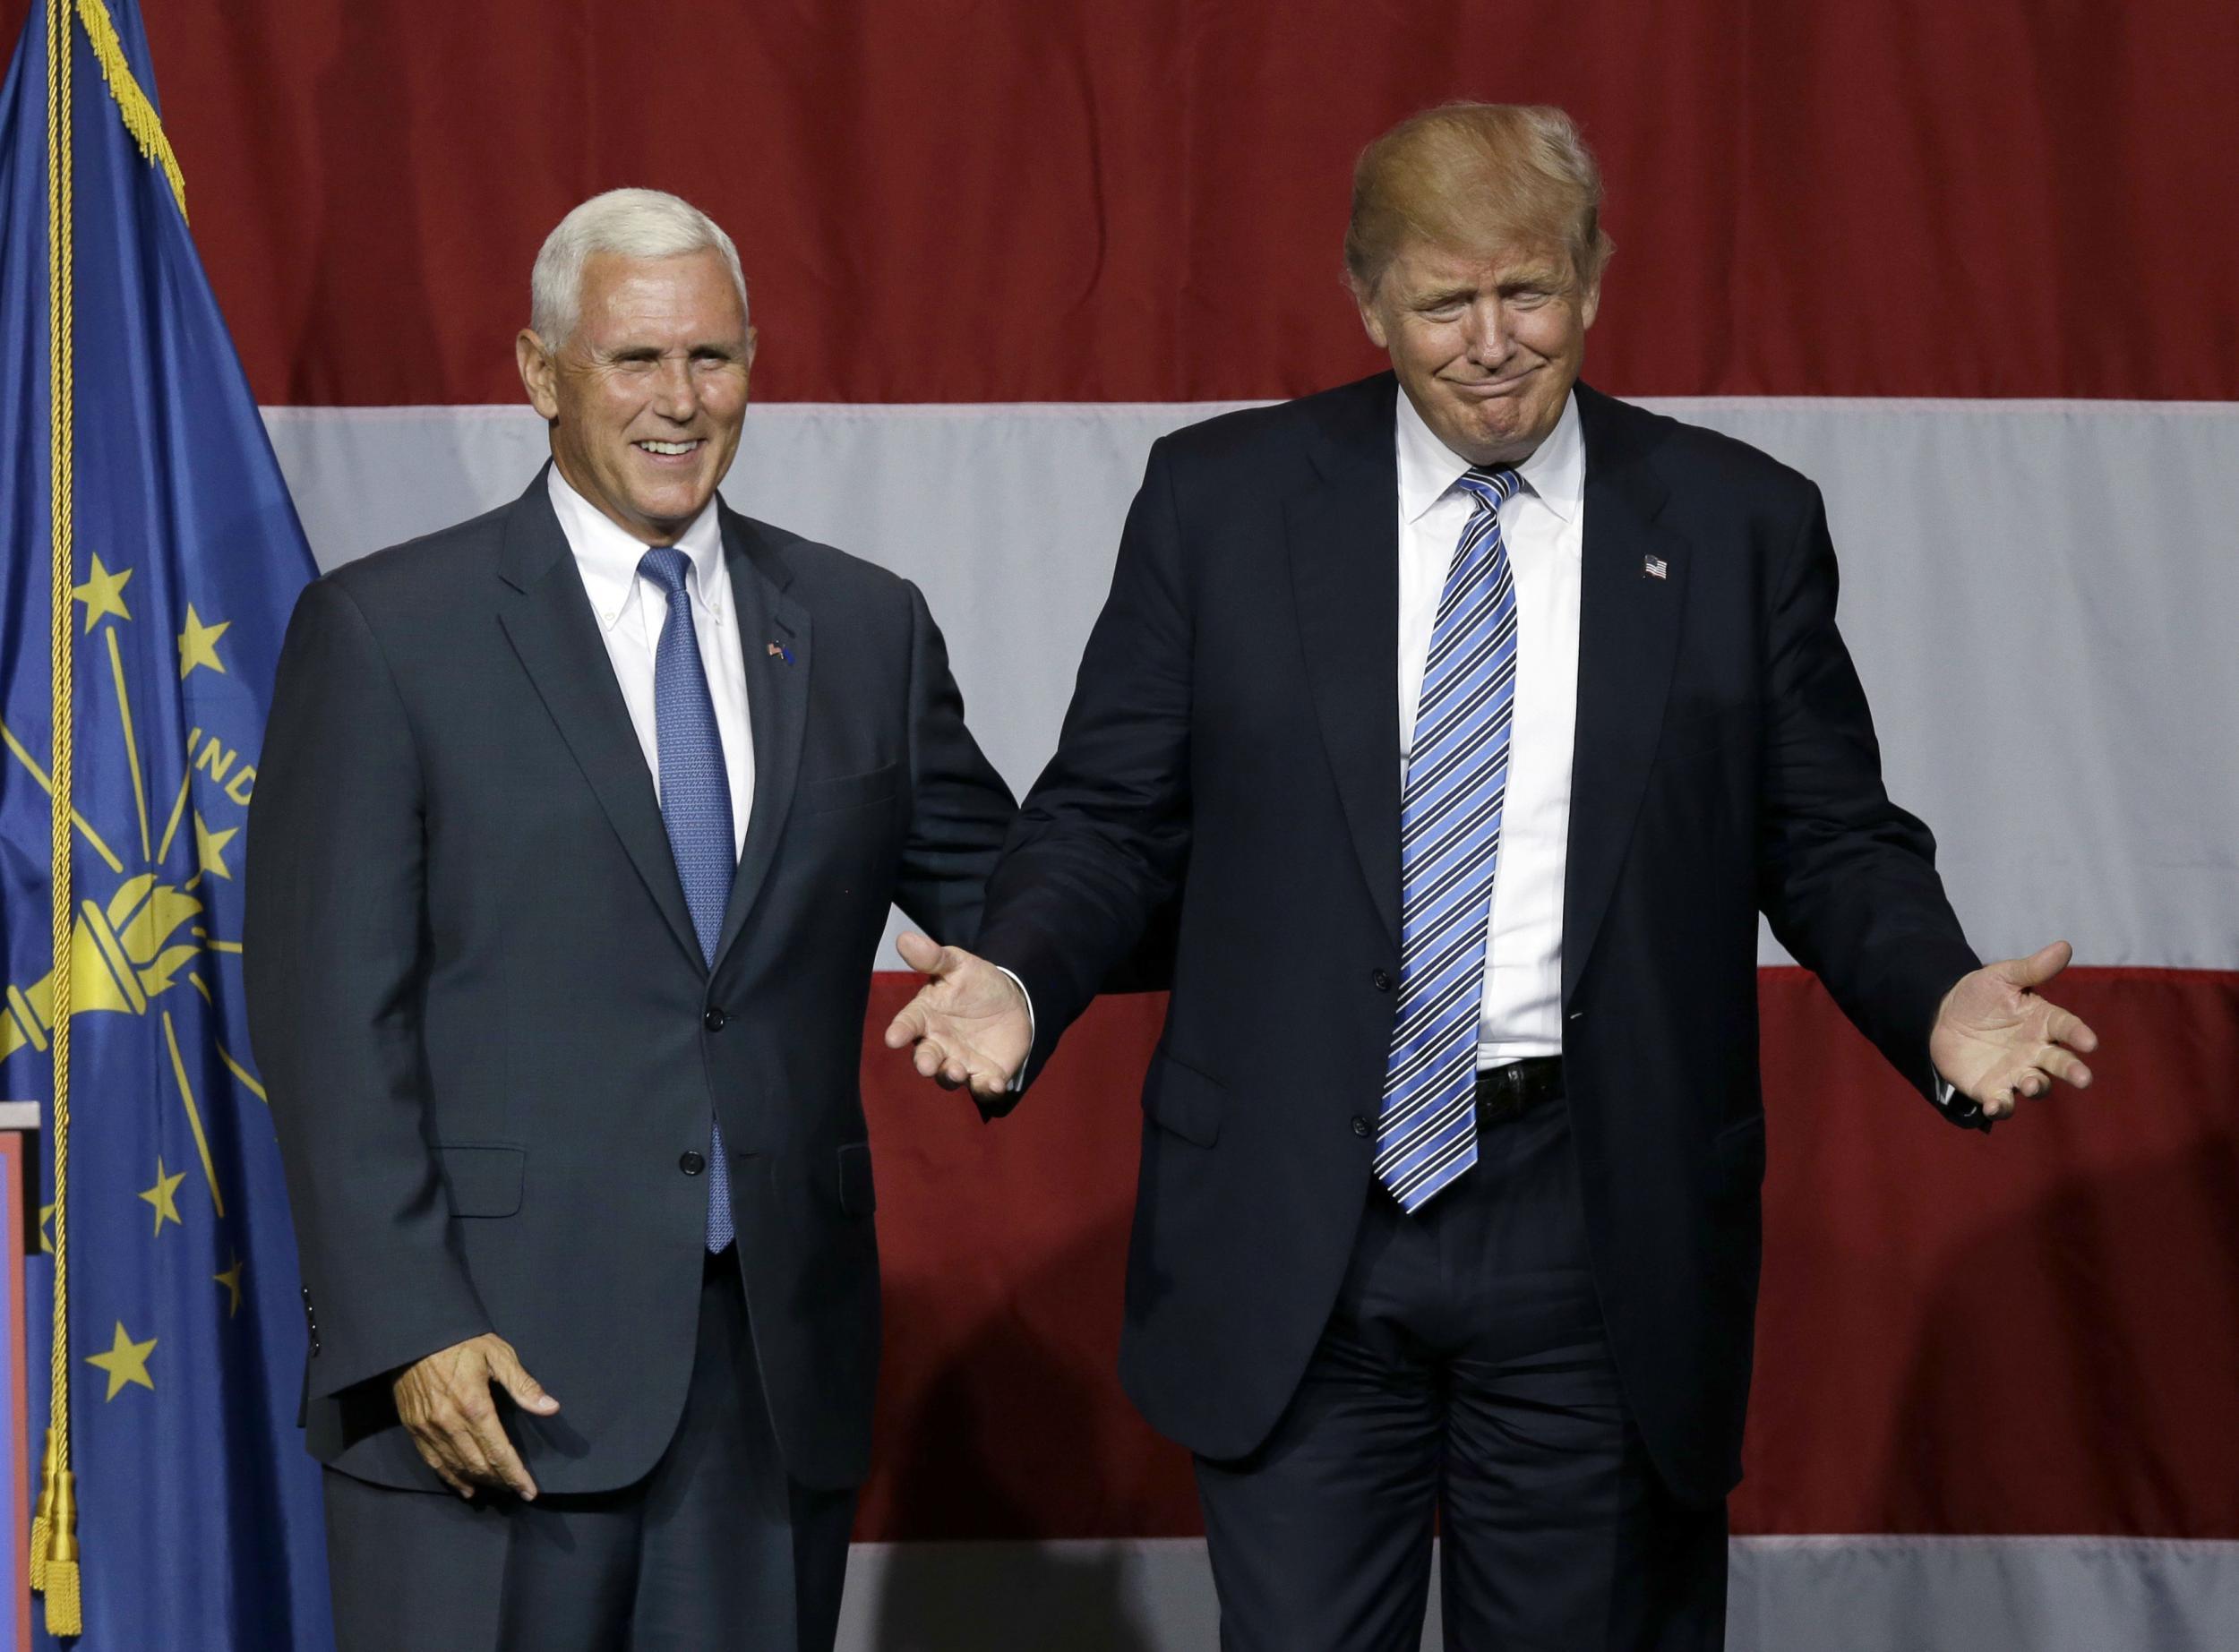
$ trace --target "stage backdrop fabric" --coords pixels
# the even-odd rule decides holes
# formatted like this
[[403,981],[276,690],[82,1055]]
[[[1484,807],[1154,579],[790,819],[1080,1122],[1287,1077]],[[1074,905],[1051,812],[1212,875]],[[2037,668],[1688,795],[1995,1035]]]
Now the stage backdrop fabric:
[[[1892,792],[1935,827],[1952,897],[1986,955],[2070,937],[2080,960],[2057,993],[2106,1036],[2098,1082],[1982,1139],[1943,1126],[1768,940],[1760,957],[1771,1158],[1757,1386],[1733,1561],[1736,1648],[2070,1652],[2229,1647],[2239,1633],[2239,656],[2228,636],[2239,606],[2239,229],[2227,171],[2239,142],[2239,12],[2208,0],[2109,9],[1991,0],[1962,7],[1559,4],[830,4],[678,10],[394,0],[170,0],[147,15],[200,244],[319,561],[329,566],[510,498],[543,453],[510,365],[530,259],[567,206],[622,183],[677,189],[733,229],[753,285],[759,398],[727,493],[739,507],[894,566],[925,587],[989,753],[1022,789],[1048,754],[1149,441],[1228,406],[1299,394],[1376,368],[1337,275],[1351,157],[1392,119],[1454,95],[1563,103],[1603,157],[1617,254],[1588,354],[1592,381],[1760,444],[1823,483],[1844,569],[1842,621],[1875,707]],[[1015,1120],[991,1128],[866,1044],[889,1311],[878,1473],[863,1497],[849,1645],[1206,1646],[1213,1609],[1186,1459],[1132,1415],[1112,1376],[1141,1076],[1162,1014],[1156,999],[1113,999],[1091,1012]],[[874,993],[874,1028],[909,989],[895,973]]]

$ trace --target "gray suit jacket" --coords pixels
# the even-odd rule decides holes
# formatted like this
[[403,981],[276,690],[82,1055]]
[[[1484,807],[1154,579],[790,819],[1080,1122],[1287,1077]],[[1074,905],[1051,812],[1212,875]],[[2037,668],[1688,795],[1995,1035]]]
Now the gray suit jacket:
[[708,1180],[685,1169],[719,1113],[761,1373],[789,1472],[807,1485],[844,1486],[865,1474],[879,1331],[873,1172],[857,1082],[870,974],[890,901],[940,940],[969,940],[1014,801],[970,736],[939,635],[914,586],[871,565],[723,509],[723,535],[740,622],[757,770],[753,810],[712,972],[696,943],[649,774],[542,476],[514,504],[342,568],[304,593],[287,634],[252,817],[246,955],[252,1031],[279,1130],[305,1287],[308,1444],[322,1461],[377,1484],[437,1488],[397,1422],[388,1387],[398,1367],[485,1330],[503,1335],[564,1408],[551,1420],[509,1411],[508,1425],[540,1487],[558,1493],[617,1488],[647,1473],[673,1436],[693,1359]]

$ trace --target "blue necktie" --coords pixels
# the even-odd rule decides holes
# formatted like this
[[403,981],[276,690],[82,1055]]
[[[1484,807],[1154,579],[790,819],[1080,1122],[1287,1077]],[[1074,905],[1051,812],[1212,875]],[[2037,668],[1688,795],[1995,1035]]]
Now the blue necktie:
[[1402,800],[1402,981],[1377,1138],[1376,1174],[1405,1211],[1414,1212],[1476,1162],[1475,1076],[1489,908],[1496,876],[1507,774],[1516,667],[1517,613],[1512,574],[1499,527],[1499,509],[1519,486],[1515,471],[1471,469],[1456,483],[1477,501],[1443,588],[1428,656]]
[[[655,654],[655,686],[660,807],[692,923],[706,962],[712,968],[737,859],[726,766],[686,586],[689,556],[674,547],[654,547],[644,553],[639,572],[667,595],[667,611]],[[711,1126],[706,1243],[710,1253],[719,1251],[734,1239],[727,1162],[718,1123]]]

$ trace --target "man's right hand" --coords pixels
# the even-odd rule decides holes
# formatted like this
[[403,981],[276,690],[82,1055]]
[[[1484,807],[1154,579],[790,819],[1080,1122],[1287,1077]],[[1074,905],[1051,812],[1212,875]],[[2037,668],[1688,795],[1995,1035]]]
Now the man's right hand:
[[923,936],[905,933],[897,945],[905,963],[931,979],[886,1030],[885,1041],[889,1049],[911,1048],[916,1071],[948,1088],[967,1087],[978,1098],[991,1100],[1005,1095],[1030,1054],[1034,1033],[1029,1006],[1020,987],[999,969],[960,947],[939,946]]
[[405,1368],[391,1384],[399,1414],[421,1456],[448,1485],[470,1499],[477,1486],[510,1488],[525,1500],[534,1500],[538,1491],[505,1431],[491,1389],[501,1386],[519,1408],[545,1417],[555,1414],[561,1407],[523,1368],[511,1345],[494,1333],[486,1333],[442,1349]]

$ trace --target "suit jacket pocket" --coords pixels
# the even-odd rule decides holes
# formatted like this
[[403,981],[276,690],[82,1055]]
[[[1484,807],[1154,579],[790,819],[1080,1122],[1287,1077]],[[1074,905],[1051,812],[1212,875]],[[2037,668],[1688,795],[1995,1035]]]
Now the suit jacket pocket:
[[1205,1148],[1216,1144],[1226,1104],[1226,1086],[1217,1080],[1162,1050],[1150,1067],[1142,1097],[1145,1111],[1158,1125],[1188,1141]]
[[503,1144],[438,1144],[435,1151],[454,1218],[502,1218],[517,1214],[523,1202],[526,1153],[523,1148]]
[[843,1143],[837,1150],[839,1199],[842,1209],[847,1215],[869,1218],[876,1210],[876,1194],[869,1143]]
[[813,814],[864,806],[890,800],[895,794],[901,765],[897,762],[867,772],[826,779],[803,781],[799,791],[798,813]]

